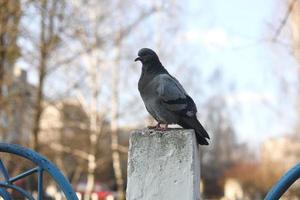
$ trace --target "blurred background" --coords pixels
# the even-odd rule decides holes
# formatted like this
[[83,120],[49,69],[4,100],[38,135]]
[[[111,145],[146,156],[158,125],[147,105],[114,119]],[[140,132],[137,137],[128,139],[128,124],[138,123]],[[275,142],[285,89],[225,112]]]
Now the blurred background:
[[[169,72],[178,78],[195,101],[198,108],[198,117],[212,138],[210,146],[201,147],[201,168],[202,180],[201,191],[204,199],[262,199],[279,177],[300,160],[300,138],[299,127],[300,97],[299,93],[300,79],[300,0],[255,0],[251,1],[233,0],[228,1],[210,0],[167,1],[163,0],[146,1],[108,0],[0,0],[0,136],[2,142],[15,143],[32,148],[52,160],[68,178],[82,199],[123,199],[126,186],[127,155],[130,132],[154,123],[146,111],[138,92],[137,85],[141,70],[140,64],[133,62],[139,48],[146,47],[154,49]],[[5,155],[7,165],[11,174],[19,174],[27,164]],[[285,194],[285,199],[300,199],[300,186],[299,181]],[[49,179],[49,186],[44,188],[51,199],[61,199],[59,192]],[[19,184],[30,185],[35,181],[28,180]]]

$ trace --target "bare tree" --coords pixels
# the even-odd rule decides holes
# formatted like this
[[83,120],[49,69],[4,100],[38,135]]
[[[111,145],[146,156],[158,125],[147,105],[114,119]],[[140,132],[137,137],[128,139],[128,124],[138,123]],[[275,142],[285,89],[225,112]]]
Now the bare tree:
[[[6,94],[3,94],[3,87],[7,90],[12,81],[11,72],[16,61],[20,54],[19,48],[17,45],[17,39],[19,35],[19,23],[21,15],[21,4],[19,0],[11,0],[13,1],[5,0],[1,0],[0,3],[0,120],[3,116],[4,109],[8,102],[17,96],[17,94],[8,93],[6,90]],[[0,124],[0,130],[3,129],[3,124]]]
[[[35,150],[42,150],[47,155],[57,161],[60,167],[69,175],[71,170],[63,166],[71,160],[80,165],[76,170],[76,180],[87,179],[86,192],[88,200],[94,188],[96,179],[101,171],[103,165],[113,166],[111,174],[115,176],[115,181],[120,199],[124,199],[125,160],[122,154],[128,150],[120,144],[122,138],[120,134],[120,122],[124,120],[125,113],[130,115],[131,107],[123,109],[125,102],[134,102],[138,95],[125,91],[129,99],[122,98],[125,93],[121,88],[127,87],[129,81],[133,81],[138,75],[122,77],[122,73],[130,68],[128,58],[132,64],[132,53],[142,46],[135,41],[131,42],[141,30],[145,36],[152,33],[161,26],[153,26],[152,14],[168,12],[165,1],[150,3],[145,6],[141,2],[136,5],[130,4],[126,1],[71,1],[73,2],[54,0],[37,0],[24,3],[25,20],[23,20],[22,40],[31,45],[22,45],[22,61],[26,63],[29,69],[38,73],[37,84],[34,88],[33,103],[34,112],[32,132],[31,145]],[[51,144],[41,137],[50,134],[55,138]],[[54,110],[57,119],[53,120],[46,114]],[[81,119],[67,119],[68,115],[76,115]],[[145,24],[151,24],[149,29],[139,30]],[[40,16],[29,25],[29,20],[36,15]],[[74,97],[78,101],[72,106],[67,107],[70,102],[74,102]],[[77,112],[78,106],[83,111]],[[69,124],[73,120],[74,126]],[[108,147],[104,151],[102,146]],[[46,151],[50,149],[55,149],[55,151]],[[156,21],[161,21],[159,16]],[[165,30],[160,30],[162,35]],[[153,42],[149,41],[145,46]],[[72,112],[68,112],[69,108]]]
[[119,75],[119,69],[121,57],[121,43],[120,32],[118,32],[115,39],[116,43],[117,52],[116,55],[115,63],[112,69],[112,92],[111,99],[112,97],[111,106],[111,140],[112,158],[114,171],[118,190],[118,195],[120,200],[121,200],[125,199],[124,190],[124,183],[122,175],[122,171],[121,169],[119,148],[118,135],[118,116],[119,98],[119,94],[118,96],[120,78]]
[[294,7],[293,8],[291,12],[291,27],[293,44],[294,54],[296,58],[300,65],[300,24],[299,26],[300,20],[300,2],[298,1],[293,2],[293,1],[289,4]]
[[[289,0],[288,3],[288,8],[289,8],[287,13],[289,13],[290,19],[289,23],[291,32],[291,37],[293,53],[296,60],[298,64],[298,70],[297,68],[298,74],[298,78],[300,81],[300,2],[296,0]],[[300,97],[299,92],[297,96],[296,112],[299,113],[300,113]],[[296,125],[295,130],[296,133],[294,134],[299,138],[300,136],[299,131],[298,131],[300,128],[300,124],[299,126],[300,118],[298,121],[298,125]],[[299,90],[299,85],[298,88]]]
[[103,130],[102,131],[103,116],[99,116],[98,101],[100,90],[99,84],[100,80],[101,73],[99,69],[99,67],[100,63],[96,61],[98,61],[97,56],[95,56],[94,62],[90,62],[90,72],[89,77],[91,78],[90,81],[90,85],[92,96],[89,110],[90,110],[89,114],[90,122],[90,127],[89,131],[90,133],[89,137],[90,141],[90,145],[88,159],[88,170],[86,190],[86,198],[89,199],[94,187],[95,181],[95,173],[97,162],[97,151],[98,147],[97,146],[98,142]]
[[212,140],[209,148],[203,148],[201,157],[202,161],[202,165],[201,170],[205,173],[202,173],[203,175],[204,184],[206,185],[205,190],[205,194],[209,197],[221,197],[223,194],[223,187],[221,181],[224,177],[225,171],[238,161],[238,156],[236,156],[237,152],[242,153],[236,138],[235,131],[231,120],[227,102],[225,96],[226,98],[227,88],[223,88],[224,82],[222,75],[222,71],[216,70],[212,76],[210,80],[213,88],[214,94],[209,98],[205,104],[206,111],[207,115],[205,121],[208,126],[208,132],[211,132]]
[[[114,173],[118,189],[119,198],[124,200],[124,183],[122,173],[122,169],[120,161],[120,146],[118,140],[118,132],[119,128],[118,124],[119,90],[119,81],[120,83],[119,70],[121,59],[122,41],[126,39],[138,24],[157,10],[154,8],[141,12],[135,20],[125,26],[120,26],[112,27],[112,31],[104,32],[102,28],[106,26],[106,23],[117,20],[119,16],[112,16],[110,20],[107,21],[108,17],[113,14],[108,10],[112,9],[121,13],[125,8],[118,5],[114,5],[103,10],[101,6],[104,5],[91,1],[87,4],[79,6],[82,8],[87,9],[89,14],[83,21],[82,27],[85,27],[84,30],[80,29],[78,37],[82,45],[86,49],[91,49],[83,57],[87,62],[84,64],[90,69],[86,77],[89,81],[88,91],[91,91],[91,98],[85,98],[83,94],[84,91],[78,91],[82,104],[82,106],[87,108],[86,110],[90,117],[90,128],[89,132],[90,136],[90,144],[88,152],[88,170],[86,190],[86,198],[88,199],[94,187],[95,181],[95,172],[97,160],[97,146],[100,137],[103,133],[101,126],[101,122],[106,117],[105,113],[109,111],[111,115],[110,120],[111,142],[112,158]],[[99,102],[102,98],[106,101],[111,101],[111,104],[105,105],[101,106],[101,109],[98,108]],[[111,93],[106,96],[99,87],[109,87]],[[112,81],[107,84],[107,77],[100,78],[104,75],[103,74],[112,74]],[[104,52],[107,45],[110,49],[106,54],[102,55]],[[113,51],[114,56],[112,58],[108,58]],[[109,43],[110,39],[113,43]]]
[[38,42],[37,46],[39,55],[38,60],[38,79],[37,92],[34,110],[35,112],[33,123],[32,138],[31,145],[33,149],[38,150],[39,148],[39,137],[41,116],[43,112],[44,91],[45,79],[47,75],[48,65],[48,61],[52,53],[58,45],[59,41],[58,33],[57,33],[60,21],[61,21],[60,17],[60,13],[57,13],[60,11],[59,7],[63,6],[64,2],[56,0],[54,1],[42,0],[35,3],[36,7],[39,11],[40,15],[40,23],[39,27],[40,29],[40,33]]

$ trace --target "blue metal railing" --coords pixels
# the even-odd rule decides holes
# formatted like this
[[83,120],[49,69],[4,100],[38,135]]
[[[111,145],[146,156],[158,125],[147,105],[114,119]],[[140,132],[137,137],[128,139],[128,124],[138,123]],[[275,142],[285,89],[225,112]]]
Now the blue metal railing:
[[291,169],[285,174],[281,177],[281,178],[277,183],[269,192],[265,198],[265,200],[276,200],[280,198],[292,184],[300,178],[300,163],[299,163]]
[[38,191],[37,199],[42,200],[44,195],[43,192],[43,176],[44,172],[47,172],[60,188],[68,200],[78,200],[78,199],[69,182],[63,175],[57,167],[44,157],[32,150],[14,144],[0,143],[0,152],[4,152],[14,154],[22,157],[27,159],[34,163],[37,167],[28,170],[14,177],[10,177],[8,172],[0,157],[0,172],[4,176],[4,181],[0,181],[0,196],[6,200],[11,200],[10,193],[5,188],[10,188],[17,191],[23,195],[27,199],[34,200],[34,196],[22,188],[13,183],[18,180],[22,179],[32,174],[37,173],[38,175],[38,184],[37,193]]
[[[56,167],[48,160],[44,157],[34,151],[24,147],[19,146],[14,144],[0,143],[0,152],[4,152],[14,154],[23,157],[37,165],[37,167],[32,168],[14,177],[10,177],[8,172],[0,157],[0,172],[4,178],[4,181],[0,181],[0,197],[6,200],[10,200],[12,199],[9,192],[5,188],[9,188],[17,191],[25,197],[30,200],[34,200],[34,196],[22,188],[13,183],[18,180],[22,179],[32,174],[37,173],[38,175],[38,200],[43,200],[43,173],[46,172],[51,176],[63,192],[65,196],[68,200],[78,200],[78,199],[69,182],[62,174],[57,167]],[[286,191],[296,180],[300,178],[300,163],[299,163],[288,171],[277,183],[270,191],[265,198],[265,200],[276,200],[280,198]]]

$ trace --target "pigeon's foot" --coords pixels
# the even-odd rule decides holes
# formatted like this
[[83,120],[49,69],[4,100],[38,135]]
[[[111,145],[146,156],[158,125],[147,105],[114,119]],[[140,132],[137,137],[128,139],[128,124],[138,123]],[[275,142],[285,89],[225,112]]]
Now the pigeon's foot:
[[161,128],[160,125],[162,123],[158,122],[157,125],[153,126],[148,126],[149,129],[153,129],[157,130]]
[[155,130],[162,131],[167,131],[168,129],[168,124],[167,125],[166,123],[164,127],[160,127],[160,126],[155,129]]

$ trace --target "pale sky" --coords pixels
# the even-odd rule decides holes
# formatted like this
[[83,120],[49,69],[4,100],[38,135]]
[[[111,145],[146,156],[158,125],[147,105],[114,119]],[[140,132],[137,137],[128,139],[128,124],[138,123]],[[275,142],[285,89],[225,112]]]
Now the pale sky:
[[295,82],[295,63],[292,56],[287,53],[289,50],[269,42],[284,15],[284,8],[280,8],[278,2],[273,0],[267,0],[263,1],[259,0],[248,1],[244,0],[217,0],[205,1],[191,0],[189,6],[189,13],[186,36],[191,45],[195,53],[199,52],[197,62],[203,73],[208,76],[215,67],[219,66],[224,74],[225,82],[234,84],[234,91],[226,94],[229,103],[234,111],[236,104],[240,109],[237,113],[233,113],[233,119],[237,132],[238,138],[242,141],[246,141],[259,143],[268,138],[291,132],[295,117],[292,109],[293,103],[293,91],[286,91],[286,94],[280,90],[280,76],[278,76],[278,68],[283,77],[291,82]]
[[[251,146],[255,147],[265,139],[287,133],[291,133],[296,118],[293,109],[293,98],[296,88],[284,91],[281,88],[283,79],[289,84],[296,82],[295,70],[296,66],[292,56],[288,53],[288,49],[282,46],[270,43],[271,38],[283,17],[285,8],[280,6],[277,0],[254,0],[250,1],[242,0],[188,0],[184,9],[184,13],[180,15],[181,24],[179,37],[183,51],[191,54],[188,65],[197,69],[193,71],[201,73],[201,84],[205,83],[202,89],[206,97],[197,95],[196,89],[192,95],[198,105],[199,115],[201,115],[201,103],[216,91],[207,81],[215,69],[219,68],[223,74],[223,81],[224,95],[228,102],[232,120],[236,129],[236,133],[240,141],[247,141]],[[186,80],[189,74],[183,72],[178,75],[179,80]],[[31,82],[36,82],[36,73],[30,71],[29,76]],[[164,64],[168,65],[173,58],[168,58]],[[281,39],[287,36],[283,30]],[[131,91],[137,95],[137,91],[134,87]],[[173,68],[166,66],[171,72]],[[27,66],[21,62],[22,67]],[[136,54],[137,48],[132,55]],[[27,43],[22,40],[23,45]],[[130,65],[137,65],[132,62]],[[164,22],[160,22],[163,27]]]

